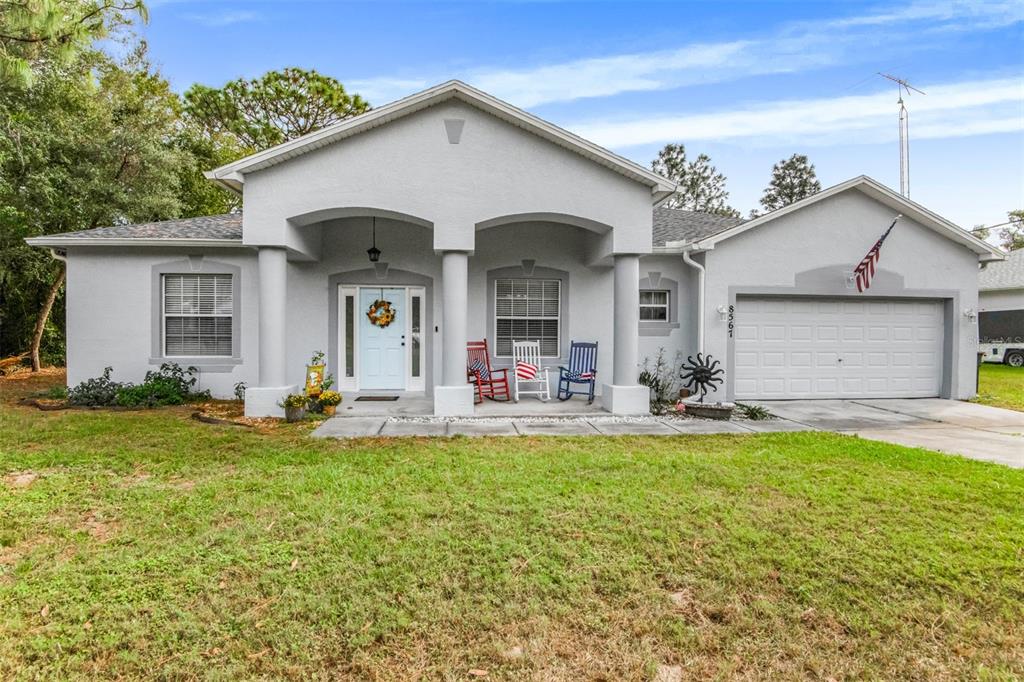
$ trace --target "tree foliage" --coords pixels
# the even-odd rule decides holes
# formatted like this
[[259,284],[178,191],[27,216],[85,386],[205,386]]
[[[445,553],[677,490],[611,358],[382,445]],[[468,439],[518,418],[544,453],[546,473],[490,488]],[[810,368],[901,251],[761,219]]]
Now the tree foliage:
[[[1018,209],[1007,212],[1008,222],[998,230],[999,246],[1008,251],[1024,248],[1024,209]],[[976,226],[970,230],[973,235],[983,240],[989,240],[993,230],[1000,226],[989,227],[982,224]]]
[[128,23],[132,15],[139,14],[144,20],[147,16],[145,5],[139,0],[1,0],[0,5],[0,84],[10,87],[31,85],[44,62],[51,61],[66,65],[70,64],[82,50],[88,50],[95,40],[107,36],[110,30]]
[[220,89],[199,84],[193,85],[184,95],[187,117],[213,140],[227,135],[233,137],[237,146],[248,151],[258,151],[307,134],[368,110],[370,105],[357,94],[349,94],[338,80],[311,70],[288,68],[279,71],[271,71],[254,80],[240,79],[229,82]]
[[809,163],[807,155],[794,154],[789,158],[780,161],[773,166],[771,179],[760,200],[761,206],[767,211],[773,211],[815,194],[821,190],[821,185],[817,178],[814,165]]
[[1024,248],[1024,208],[1007,212],[1009,224],[999,230],[1000,245],[1006,250],[1011,251]]
[[677,191],[665,203],[665,207],[682,209],[736,217],[740,215],[737,210],[728,205],[729,194],[725,187],[726,177],[712,165],[710,157],[702,153],[694,161],[688,161],[684,144],[667,144],[652,163],[653,171],[677,183]]
[[[178,173],[187,158],[174,146],[180,102],[169,86],[148,64],[143,43],[120,63],[97,51],[82,52],[72,64],[48,61],[31,88],[0,89],[0,235],[0,347],[4,354],[27,350],[32,329],[49,290],[61,275],[60,265],[43,250],[25,245],[24,238],[128,222],[161,219],[178,215],[181,206]],[[60,357],[63,347],[62,297],[57,302],[55,319],[44,330],[44,352]]]

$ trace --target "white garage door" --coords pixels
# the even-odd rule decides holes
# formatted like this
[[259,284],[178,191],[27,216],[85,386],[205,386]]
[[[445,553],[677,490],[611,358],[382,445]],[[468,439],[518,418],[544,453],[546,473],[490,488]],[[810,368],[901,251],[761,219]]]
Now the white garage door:
[[882,299],[866,300],[784,297],[738,297],[734,317],[735,391],[737,399],[929,397],[939,396],[942,382],[943,336],[943,307],[940,301]]

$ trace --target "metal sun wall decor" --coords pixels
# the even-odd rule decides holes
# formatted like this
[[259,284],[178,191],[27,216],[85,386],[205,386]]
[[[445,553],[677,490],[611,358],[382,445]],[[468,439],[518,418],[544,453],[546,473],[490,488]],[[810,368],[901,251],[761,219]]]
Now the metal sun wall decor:
[[680,375],[685,387],[689,388],[693,394],[699,393],[699,402],[703,403],[708,390],[717,391],[717,384],[723,383],[722,375],[724,370],[718,368],[720,363],[709,355],[703,356],[698,352],[695,360],[693,356],[688,356],[687,361],[681,365]]

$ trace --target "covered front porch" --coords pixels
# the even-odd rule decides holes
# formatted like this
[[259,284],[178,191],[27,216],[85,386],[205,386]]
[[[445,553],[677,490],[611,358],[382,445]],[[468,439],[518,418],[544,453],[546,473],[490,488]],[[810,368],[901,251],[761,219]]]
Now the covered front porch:
[[[243,244],[258,251],[258,384],[246,390],[246,412],[251,416],[278,415],[280,397],[298,389],[296,372],[315,351],[323,351],[343,393],[372,390],[421,391],[430,396],[434,416],[474,416],[474,389],[467,381],[467,342],[487,340],[495,366],[510,366],[512,341],[540,341],[544,366],[565,365],[571,341],[599,344],[596,392],[600,407],[617,415],[647,412],[648,390],[638,385],[639,258],[652,251],[652,207],[673,192],[674,186],[654,173],[462,83],[453,81],[339,124],[321,132],[214,170],[209,177],[244,193]],[[390,302],[396,313],[393,325],[375,330],[365,326],[366,312],[378,299]],[[525,312],[503,309],[502,291],[526,289]],[[544,300],[531,298],[538,284]]]

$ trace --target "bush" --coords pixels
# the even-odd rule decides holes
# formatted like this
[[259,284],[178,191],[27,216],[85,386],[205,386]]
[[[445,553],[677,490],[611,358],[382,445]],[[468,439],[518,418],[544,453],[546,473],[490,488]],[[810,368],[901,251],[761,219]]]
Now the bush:
[[337,406],[342,400],[341,394],[332,390],[325,390],[317,397],[319,404],[327,406]]
[[118,392],[130,385],[110,380],[112,368],[108,366],[104,370],[101,377],[89,379],[68,390],[67,400],[70,405],[81,406],[110,406],[116,404]]
[[197,368],[191,367],[184,369],[175,363],[163,363],[158,370],[147,372],[144,382],[138,385],[125,385],[117,393],[116,400],[117,404],[128,407],[151,407],[171,405],[178,405],[195,400],[209,399],[209,391],[195,392],[194,388],[197,382]]
[[279,406],[283,408],[298,408],[305,407],[307,403],[307,397],[303,394],[289,394],[283,398],[278,403]]
[[110,378],[112,367],[106,367],[101,377],[87,380],[68,390],[67,399],[70,405],[98,407],[119,405],[129,407],[152,407],[166,405],[177,405],[194,400],[209,399],[209,391],[195,392],[197,368],[191,367],[184,369],[175,363],[163,363],[158,370],[147,372],[143,383],[136,385],[130,383],[114,382]]
[[736,406],[743,416],[747,419],[756,421],[770,419],[772,415],[770,413],[765,407],[757,405],[739,404],[739,402]]
[[[677,394],[677,383],[674,366],[665,357],[665,349],[660,347],[653,364],[646,357],[643,364],[643,368],[638,378],[638,383],[651,389],[651,409],[654,414],[661,414],[667,405],[674,404]],[[678,362],[680,353],[676,353],[676,361]]]

